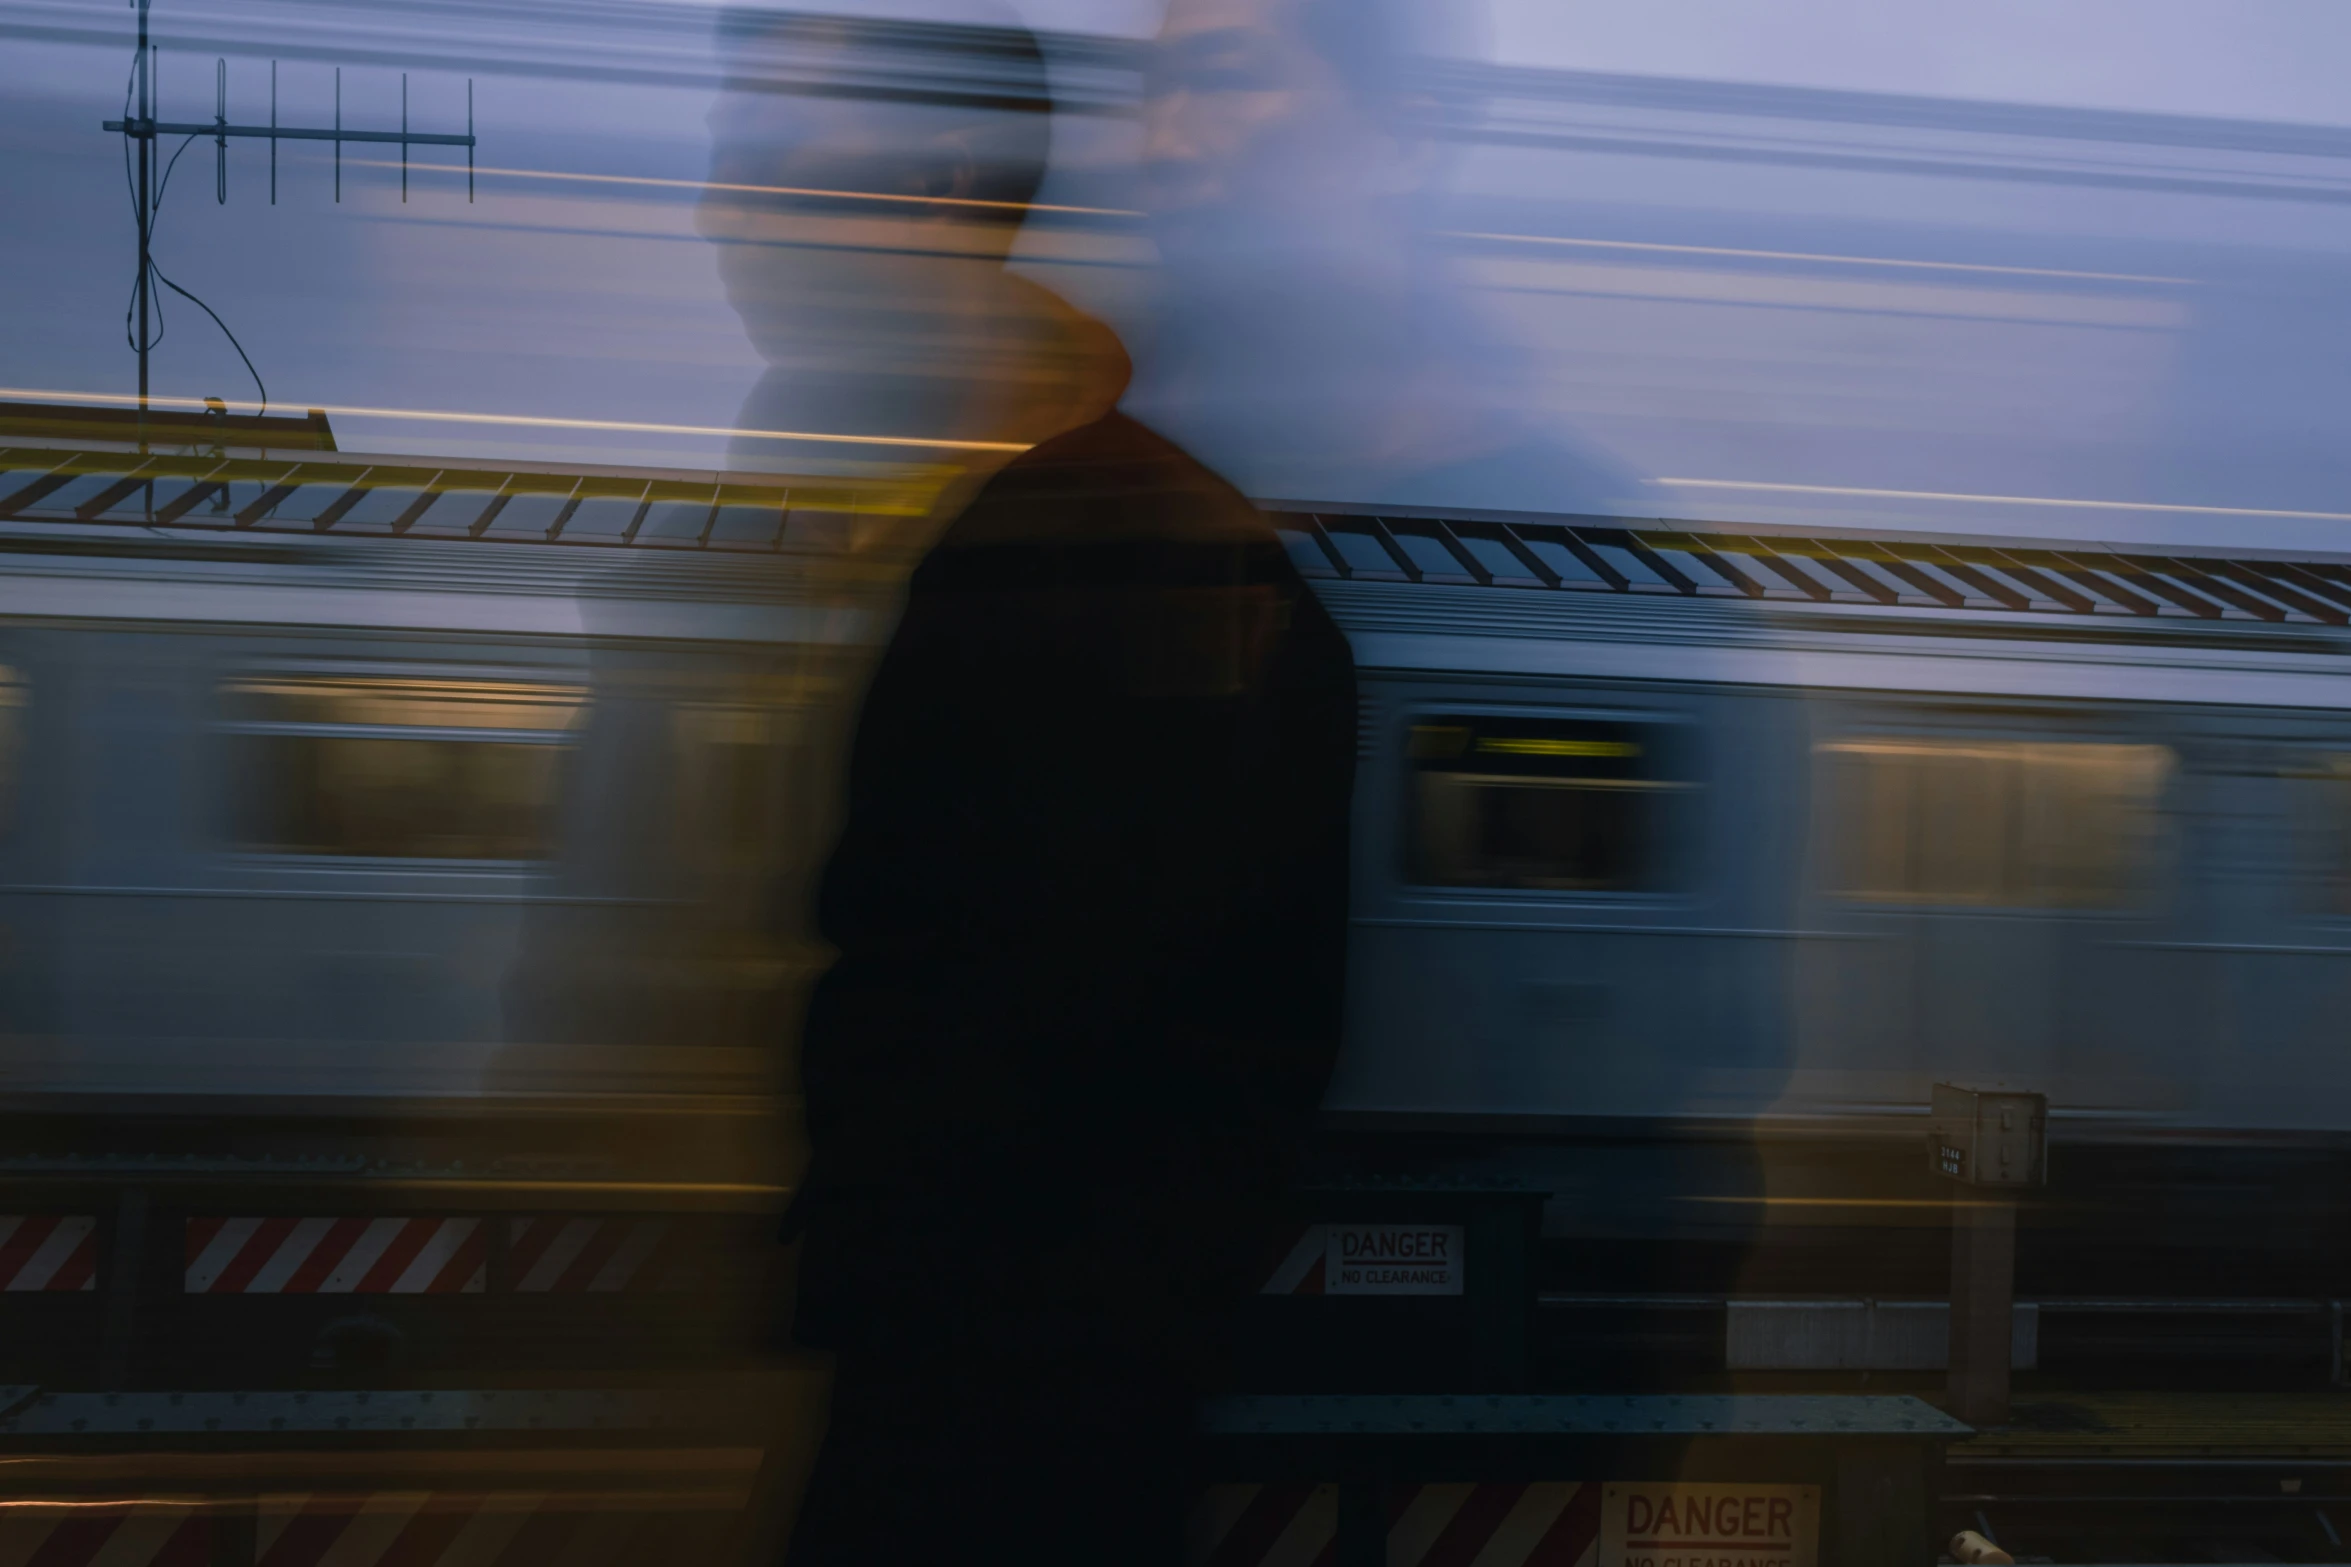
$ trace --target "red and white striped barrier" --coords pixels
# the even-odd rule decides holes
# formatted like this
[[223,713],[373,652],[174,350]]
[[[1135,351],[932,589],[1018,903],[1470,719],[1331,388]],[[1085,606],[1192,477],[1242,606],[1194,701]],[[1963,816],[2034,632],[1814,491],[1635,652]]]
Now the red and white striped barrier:
[[488,1233],[482,1220],[474,1218],[343,1218],[274,1216],[270,1217],[200,1217],[187,1220],[184,1287],[186,1293],[229,1294],[419,1294],[480,1293],[485,1289]]
[[517,1218],[509,1220],[507,1275],[519,1293],[608,1293],[666,1287],[670,1282],[663,1250],[671,1228],[666,1219],[564,1218]]
[[1321,1295],[1326,1293],[1326,1260],[1328,1241],[1325,1225],[1309,1225],[1302,1228],[1259,1293],[1281,1295]]
[[[544,1493],[475,1494],[412,1492],[325,1497],[265,1495],[253,1517],[253,1555],[235,1558],[259,1567],[690,1567],[717,1560],[733,1518],[732,1508],[667,1507],[624,1499],[603,1503]],[[193,1503],[25,1501],[0,1501],[0,1562],[13,1567],[214,1567],[221,1517]]]
[[[1388,1497],[1387,1567],[1595,1567],[1600,1533],[1600,1487],[1569,1482],[1527,1484],[1443,1484],[1397,1487]],[[1191,1556],[1192,1567],[1331,1567],[1336,1547],[1338,1492],[1332,1485],[1220,1485],[1206,1489],[1194,1513]]]
[[0,1215],[0,1291],[78,1292],[95,1290],[97,1227],[94,1216],[58,1216]]
[[1596,1560],[1601,1528],[1601,1487],[1571,1482],[1540,1482],[1529,1484],[1437,1484],[1408,1489],[1391,1522],[1388,1539],[1389,1567],[1584,1567]]
[[586,1567],[646,1567],[705,1563],[718,1558],[732,1511],[655,1510],[617,1498],[584,1508],[580,1497],[517,1492],[474,1495],[443,1493],[377,1493],[363,1498],[284,1496],[263,1497],[256,1532],[256,1567]]
[[0,1562],[27,1567],[211,1567],[213,1538],[210,1518],[194,1505],[161,1503],[11,1501],[0,1502]]

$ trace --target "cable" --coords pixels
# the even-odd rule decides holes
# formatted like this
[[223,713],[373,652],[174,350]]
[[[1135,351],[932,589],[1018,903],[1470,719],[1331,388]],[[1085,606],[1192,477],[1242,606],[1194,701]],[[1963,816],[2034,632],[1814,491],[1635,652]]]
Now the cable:
[[[188,134],[166,163],[145,212],[141,211],[131,160],[130,136],[123,137],[126,185],[135,217],[149,238],[145,274],[135,271],[131,300],[126,306],[125,337],[134,352],[150,351],[164,340],[167,328],[161,296],[150,291],[152,306],[152,334],[142,346],[134,324],[140,287],[147,275],[203,310],[224,335],[254,381],[259,395],[259,413],[266,414],[269,401],[264,381],[233,332],[210,305],[163,273],[152,257],[154,220],[179,158],[199,134]],[[123,117],[128,122],[141,61],[136,50],[126,83]]]
[[180,156],[194,140],[198,138],[196,134],[191,134],[186,137],[167,163],[152,199],[153,210],[159,210],[164,191]]
[[[172,171],[195,138],[192,134],[183,138],[163,167],[146,211],[139,211],[139,183],[132,173],[132,139],[122,139],[122,182],[132,198],[132,213],[148,232],[147,274],[209,316],[245,365],[245,375],[254,377],[254,390],[261,393],[261,414],[270,412],[270,389],[254,366],[254,359],[221,318],[221,312],[174,282],[155,262],[155,214],[162,212],[162,193],[172,187]],[[140,351],[139,331],[132,323],[139,309],[139,285],[147,279],[133,273],[132,299],[122,310],[122,335],[135,353]],[[146,343],[146,351],[161,343],[168,328],[162,310],[162,294],[149,293],[155,307],[155,329]],[[132,117],[132,93],[139,79],[139,61],[134,53],[131,72],[122,84],[122,117]]]
[[255,382],[260,398],[259,413],[265,414],[269,402],[265,384],[234,334],[216,312],[200,298],[171,280],[150,259],[150,269],[156,279],[200,308],[215,322],[238,355]]

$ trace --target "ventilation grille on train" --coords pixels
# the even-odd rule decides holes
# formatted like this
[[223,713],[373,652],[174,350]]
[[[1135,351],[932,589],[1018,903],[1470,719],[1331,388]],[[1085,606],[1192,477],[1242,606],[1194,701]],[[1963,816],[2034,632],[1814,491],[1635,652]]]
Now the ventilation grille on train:
[[936,479],[742,482],[733,476],[672,470],[603,469],[587,474],[447,460],[399,464],[335,457],[306,460],[0,447],[0,518],[40,522],[116,523],[184,531],[334,534],[621,546],[724,552],[768,552],[797,547],[828,551],[891,546],[910,539],[936,500]]
[[2089,545],[2055,548],[1683,531],[1574,522],[1455,521],[1356,515],[1285,513],[1275,518],[1293,558],[1306,577],[1440,583],[1683,597],[2329,624],[2351,624],[2351,566],[2327,562],[2123,553]]

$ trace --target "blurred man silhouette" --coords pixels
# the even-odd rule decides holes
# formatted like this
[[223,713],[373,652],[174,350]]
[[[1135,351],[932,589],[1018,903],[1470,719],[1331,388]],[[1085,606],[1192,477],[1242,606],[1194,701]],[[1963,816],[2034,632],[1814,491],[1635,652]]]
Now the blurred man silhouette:
[[[727,84],[711,114],[714,154],[698,225],[714,241],[728,297],[769,369],[744,403],[729,465],[806,472],[840,450],[756,432],[907,436],[923,440],[1030,443],[1094,417],[1114,399],[1126,375],[1124,353],[1108,330],[1004,265],[1046,167],[1052,126],[1045,65],[1033,38],[1004,13],[976,0],[964,9],[992,29],[737,9],[720,23]],[[912,446],[896,454],[865,446],[853,455],[988,464],[1003,458]]]
[[1621,511],[1642,486],[1630,470],[1527,412],[1531,388],[1516,357],[1477,316],[1441,251],[1436,215],[1441,119],[1461,109],[1431,89],[1427,55],[1474,30],[1475,5],[1453,0],[1172,0],[1146,74],[1144,201],[1161,258],[1161,310],[1129,406],[1258,498],[1550,512]]
[[[1139,422],[1098,411],[1007,464],[983,485],[920,566],[856,727],[843,830],[818,898],[819,925],[840,956],[818,985],[803,1030],[802,1075],[812,1160],[785,1227],[802,1241],[794,1330],[836,1357],[831,1423],[788,1552],[795,1567],[858,1563],[1172,1563],[1180,1554],[1190,1400],[1213,1368],[1222,1319],[1254,1286],[1276,1201],[1322,1094],[1338,1044],[1355,706],[1346,642],[1299,580],[1264,519],[1228,484]],[[967,183],[968,138],[896,141],[854,171],[876,190],[1034,189],[1039,166],[990,186]],[[815,151],[775,161],[768,179],[850,181]],[[802,392],[771,376],[756,418],[796,419]],[[1021,406],[1082,405],[1085,389],[1028,385]],[[972,39],[995,62],[1025,53],[1015,39]]]

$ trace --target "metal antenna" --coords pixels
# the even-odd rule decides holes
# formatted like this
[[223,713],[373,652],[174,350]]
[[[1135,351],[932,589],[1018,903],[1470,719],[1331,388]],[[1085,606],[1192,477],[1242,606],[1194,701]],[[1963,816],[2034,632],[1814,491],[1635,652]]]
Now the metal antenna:
[[226,152],[229,137],[260,138],[269,142],[271,203],[277,198],[277,143],[282,140],[330,140],[334,148],[334,200],[341,197],[341,150],[344,142],[397,143],[401,152],[402,200],[407,201],[409,148],[416,144],[464,147],[467,157],[468,201],[474,200],[475,153],[473,82],[467,79],[467,128],[464,134],[413,132],[410,128],[407,72],[401,77],[401,125],[399,131],[344,130],[342,120],[341,67],[335,69],[334,121],[331,127],[287,127],[278,123],[277,62],[271,61],[271,114],[267,126],[236,125],[228,119],[226,57],[216,57],[216,113],[211,123],[164,122],[159,119],[159,52],[149,38],[150,0],[131,0],[137,17],[133,91],[123,119],[103,121],[103,130],[122,134],[132,145],[135,161],[138,273],[134,286],[135,346],[138,368],[138,439],[145,446],[150,398],[150,350],[154,300],[152,250],[154,216],[161,193],[158,171],[158,137],[209,136],[216,145],[216,201],[225,204],[227,195]]
[[[138,273],[135,285],[135,307],[137,324],[138,394],[137,434],[140,447],[145,448],[149,395],[150,284],[152,215],[151,184],[155,146],[152,133],[135,138],[137,158],[137,219]],[[135,58],[137,81],[137,113],[140,124],[152,126],[152,65],[148,31],[149,0],[135,0],[137,15],[137,51]]]

